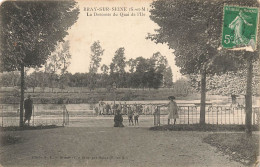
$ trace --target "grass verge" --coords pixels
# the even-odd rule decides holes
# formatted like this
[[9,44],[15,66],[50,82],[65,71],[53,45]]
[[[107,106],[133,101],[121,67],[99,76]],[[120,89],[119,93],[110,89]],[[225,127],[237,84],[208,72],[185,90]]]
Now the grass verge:
[[[174,125],[170,125],[156,126],[150,128],[150,130],[155,130],[162,131],[166,130],[175,131],[245,131],[245,126],[243,125],[216,125],[204,124],[206,125],[194,124],[189,125],[185,124],[178,124]],[[253,125],[252,128],[253,131],[259,131],[259,126]]]
[[21,141],[21,137],[19,136],[5,135],[0,135],[0,146],[10,145],[13,144],[17,143]]
[[244,133],[214,133],[216,134],[211,134],[204,138],[203,142],[210,144],[212,146],[217,147],[217,150],[227,155],[229,155],[230,159],[237,161],[245,165],[249,166],[253,166],[256,164],[257,158],[259,154],[259,135],[255,134],[251,135],[253,136],[248,136]]
[[15,126],[4,127],[0,127],[0,131],[16,131],[31,130],[36,130],[47,129],[56,128],[60,126],[52,125],[46,125],[32,126],[24,125],[23,127]]

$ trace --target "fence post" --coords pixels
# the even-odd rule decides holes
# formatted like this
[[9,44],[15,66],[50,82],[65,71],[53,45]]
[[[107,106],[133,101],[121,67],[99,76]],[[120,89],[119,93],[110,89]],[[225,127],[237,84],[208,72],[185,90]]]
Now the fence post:
[[193,106],[191,106],[191,122],[193,125]]
[[69,114],[67,109],[65,105],[65,109],[66,113],[64,113],[68,116],[67,117],[66,125],[69,125]]
[[218,126],[218,112],[219,110],[217,106],[217,123],[216,123]]
[[222,119],[223,111],[222,113],[222,108],[220,108],[221,113],[220,111],[221,119],[221,126],[223,123]]
[[214,110],[212,110],[212,124],[214,124]]
[[237,124],[235,122],[235,108],[232,109],[233,115],[233,124]]
[[63,107],[63,122],[62,126],[66,125],[65,124],[65,107]]
[[240,112],[241,110],[240,114],[241,112],[241,123],[243,126],[243,118],[242,111],[243,113],[242,109],[243,110],[241,107]]
[[188,125],[189,123],[189,105],[188,107]]
[[34,125],[34,112],[35,108],[33,104],[33,127]]
[[67,109],[66,108],[67,114],[67,125],[69,125],[69,114]]
[[[209,114],[210,116],[209,111],[209,107],[207,112],[206,112],[208,115],[208,122],[207,120],[208,124],[210,124]],[[205,121],[206,123],[206,120]]]
[[253,125],[255,125],[255,109],[253,107],[253,113],[252,111],[253,117]]
[[157,116],[159,127],[160,125],[160,108],[161,107],[157,106],[158,115]]
[[152,115],[154,115],[154,126],[156,126],[156,112]]
[[[225,109],[225,124],[227,124],[227,115],[226,117],[227,113],[226,108]],[[222,107],[221,106],[221,108],[222,108]]]
[[2,112],[2,128],[3,126],[3,118],[4,116],[3,113],[4,115],[3,110],[4,112],[3,106],[1,106]]
[[239,120],[239,113],[238,112],[239,108],[237,108],[236,112],[238,123],[237,122],[238,126],[240,121]]
[[229,124],[231,124],[230,119],[231,108],[229,111]]

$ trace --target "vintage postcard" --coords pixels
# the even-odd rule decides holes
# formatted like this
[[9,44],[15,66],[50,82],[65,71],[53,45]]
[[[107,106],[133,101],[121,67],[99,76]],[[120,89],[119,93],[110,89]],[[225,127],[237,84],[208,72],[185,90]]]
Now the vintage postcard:
[[259,166],[259,126],[260,122],[259,71],[259,0],[238,0],[234,1],[218,0],[58,0],[29,0],[21,1],[11,0],[1,2],[0,9],[0,166],[7,167],[33,166],[76,167],[176,167],[218,167]]

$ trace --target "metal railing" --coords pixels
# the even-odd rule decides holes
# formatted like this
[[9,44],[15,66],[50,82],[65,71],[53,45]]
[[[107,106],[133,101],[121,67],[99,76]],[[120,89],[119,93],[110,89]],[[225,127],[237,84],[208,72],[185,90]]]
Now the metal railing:
[[[218,106],[214,106],[210,105],[212,106],[206,106],[205,120],[206,124],[226,125],[227,124],[240,125],[244,125],[245,123],[245,109],[244,107],[240,107]],[[200,107],[196,106],[178,106],[178,114],[179,118],[177,118],[176,123],[177,124],[198,124],[200,120]],[[154,125],[158,126],[158,124],[160,125],[167,124],[168,122],[168,112],[167,107],[163,107],[159,106],[157,107],[158,111],[154,113]],[[253,107],[252,114],[252,124],[255,125],[259,125],[260,123],[260,107]]]
[[[33,111],[30,124],[31,126],[44,125],[50,125],[65,126],[69,125],[70,118],[76,119],[83,118],[83,116],[94,116],[92,110],[82,110],[77,111],[70,108],[67,109],[66,105],[35,104],[33,108]],[[205,122],[208,124],[214,124],[218,125],[225,124],[234,124],[241,125],[245,124],[245,108],[240,106],[239,107],[235,107],[216,105],[206,105]],[[178,104],[178,113],[179,117],[176,121],[176,124],[195,124],[199,123],[200,117],[200,107],[195,105],[189,104],[182,105]],[[0,104],[0,116],[1,122],[0,126],[4,127],[7,126],[19,126],[19,104]],[[140,115],[154,116],[154,125],[162,125],[168,123],[168,111],[167,107],[163,107],[159,104],[148,105],[146,104],[143,109],[140,113]],[[252,114],[252,124],[256,125],[260,125],[260,107],[253,107]]]
[[[30,126],[47,125],[51,125],[64,126],[69,124],[69,113],[65,105],[59,105],[51,106],[39,104],[35,104],[37,105],[33,105],[32,115],[31,117]],[[1,124],[0,126],[4,127],[13,126],[19,126],[20,117],[19,104],[0,104],[0,110]]]

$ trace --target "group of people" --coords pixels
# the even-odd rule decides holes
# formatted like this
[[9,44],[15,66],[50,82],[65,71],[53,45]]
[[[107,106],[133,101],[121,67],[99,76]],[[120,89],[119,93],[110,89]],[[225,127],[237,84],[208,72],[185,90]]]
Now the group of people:
[[126,102],[122,104],[121,103],[117,104],[111,103],[106,103],[102,101],[94,108],[94,113],[92,114],[99,115],[114,115],[117,108],[117,105],[120,105],[121,109],[121,114],[126,115],[128,115],[128,111],[130,108],[135,110],[138,111],[139,114],[146,115],[150,115],[154,114],[155,111],[157,107],[157,104],[151,104],[153,103],[145,104],[140,104],[136,103],[132,104],[126,104]]
[[[107,104],[106,106],[105,104],[106,113],[114,114],[114,122],[115,122],[114,126],[117,127],[123,127],[123,119],[122,115],[127,113],[129,124],[129,126],[133,125],[137,125],[139,124],[138,119],[140,114],[144,111],[142,105],[137,104],[129,105],[125,104],[123,105],[122,106],[120,102],[119,104],[115,104],[111,106]],[[168,113],[169,111],[168,118],[168,124],[170,124],[170,120],[174,118],[174,124],[176,123],[176,119],[179,118],[178,113],[178,108],[176,102],[174,101],[175,97],[174,96],[170,96],[167,98],[171,101],[167,104],[163,105],[160,106],[168,107]],[[24,118],[24,125],[27,120],[29,125],[31,119],[33,106],[33,102],[30,95],[28,95],[26,100],[24,102],[24,107],[25,111]],[[99,109],[101,115],[103,111],[104,113],[104,103],[100,102],[102,103],[99,103]],[[96,107],[95,110],[97,109]]]
[[[127,113],[129,124],[129,126],[138,125],[139,123],[138,124],[138,119],[140,114],[140,110],[138,109],[137,105],[129,106],[126,108],[121,108],[123,107],[119,104],[114,105],[116,106],[116,110],[115,110],[116,112],[114,118],[114,127],[124,127],[123,122],[123,116],[122,118],[123,113]],[[134,118],[134,122],[133,120]]]
[[[178,107],[176,102],[174,101],[175,97],[174,96],[170,96],[167,98],[171,101],[170,102],[166,104],[160,105],[160,107],[167,107],[168,109],[168,125],[170,124],[170,120],[172,119],[174,120],[174,124],[176,124],[176,119],[179,118],[178,111]],[[128,107],[127,108],[127,113],[129,124],[129,126],[134,125],[139,125],[138,120],[140,113],[141,110],[138,108],[136,104]],[[114,127],[124,127],[123,123],[122,110],[121,104],[117,104],[116,111],[114,119],[115,125],[114,123]],[[134,119],[134,124],[133,121],[133,117]]]

